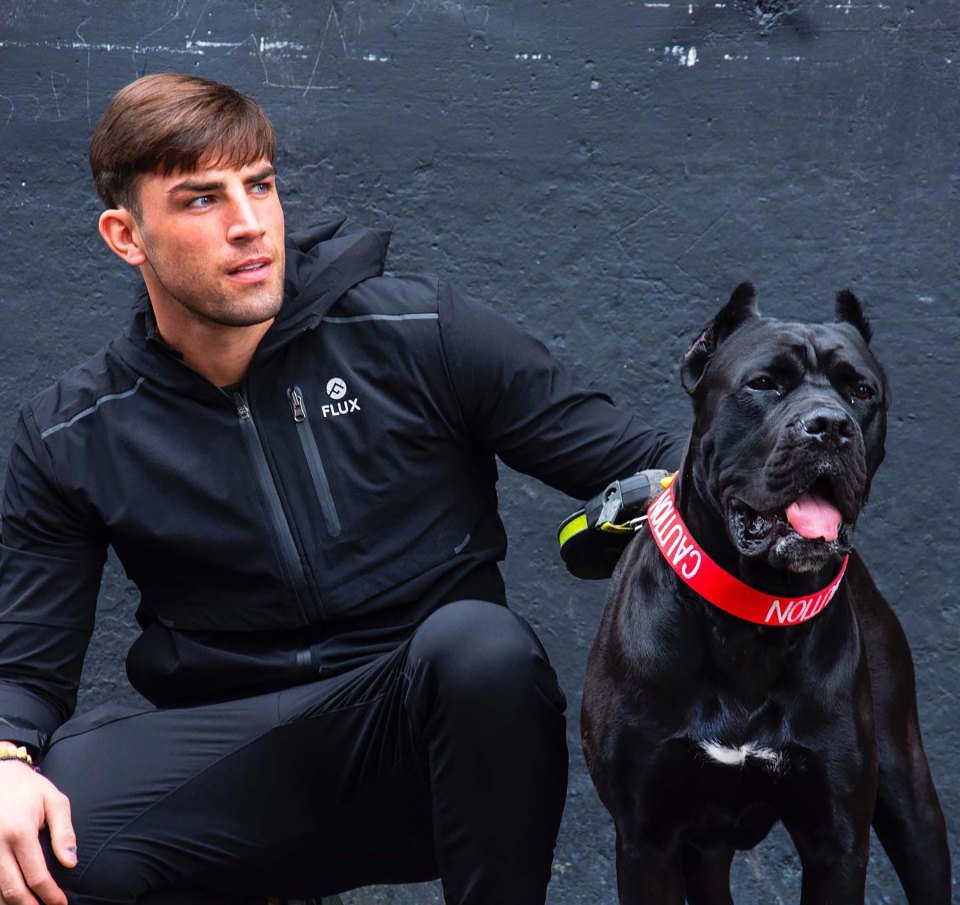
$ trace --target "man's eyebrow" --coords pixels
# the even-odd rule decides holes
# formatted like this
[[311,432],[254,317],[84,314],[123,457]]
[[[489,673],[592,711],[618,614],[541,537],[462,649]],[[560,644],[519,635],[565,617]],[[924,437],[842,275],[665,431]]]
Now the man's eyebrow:
[[254,184],[276,175],[277,171],[273,165],[269,165],[251,176],[244,180],[245,184]]
[[[186,179],[169,188],[167,194],[172,195],[179,192],[208,192],[220,190],[226,187],[224,181],[204,181],[192,179]],[[276,175],[276,168],[270,165],[244,179],[244,184],[254,184]]]
[[226,184],[222,181],[208,181],[192,180],[188,179],[180,182],[169,188],[167,194],[170,195],[183,191],[198,192],[206,192],[223,189]]

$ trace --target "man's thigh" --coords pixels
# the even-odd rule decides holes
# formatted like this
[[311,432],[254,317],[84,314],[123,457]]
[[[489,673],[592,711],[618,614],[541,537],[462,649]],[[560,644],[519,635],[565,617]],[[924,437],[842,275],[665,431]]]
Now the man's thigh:
[[336,677],[276,693],[193,708],[139,711],[105,706],[68,722],[54,737],[42,770],[70,799],[78,843],[78,866],[69,872],[55,864],[52,869],[74,903],[132,901],[148,893],[169,889],[204,890],[239,896],[317,896],[372,882],[410,882],[435,877],[428,780],[402,708],[404,647],[370,665]]

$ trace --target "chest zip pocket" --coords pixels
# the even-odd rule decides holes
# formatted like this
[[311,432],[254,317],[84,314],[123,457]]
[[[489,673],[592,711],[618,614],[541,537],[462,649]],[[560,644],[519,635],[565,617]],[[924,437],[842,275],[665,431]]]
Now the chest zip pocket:
[[304,402],[302,391],[297,385],[288,390],[288,396],[303,450],[326,523],[330,535],[334,537],[341,535],[341,527],[328,480],[323,465]]

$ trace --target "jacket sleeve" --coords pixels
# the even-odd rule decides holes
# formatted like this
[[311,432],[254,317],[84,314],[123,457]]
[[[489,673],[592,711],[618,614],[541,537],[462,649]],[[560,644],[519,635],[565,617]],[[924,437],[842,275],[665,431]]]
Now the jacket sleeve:
[[678,469],[686,438],[652,429],[634,415],[618,410],[606,394],[577,388],[544,345],[499,314],[473,300],[457,294],[441,280],[438,299],[441,336],[449,374],[467,427],[476,441],[500,457],[510,467],[533,476],[577,499],[585,499],[601,491],[609,482],[644,468]]
[[0,535],[0,738],[44,749],[51,733],[74,711],[82,664],[91,635],[106,546],[100,532],[90,530],[80,512],[67,499],[56,479],[53,464],[28,409],[24,408],[17,426],[3,490]]

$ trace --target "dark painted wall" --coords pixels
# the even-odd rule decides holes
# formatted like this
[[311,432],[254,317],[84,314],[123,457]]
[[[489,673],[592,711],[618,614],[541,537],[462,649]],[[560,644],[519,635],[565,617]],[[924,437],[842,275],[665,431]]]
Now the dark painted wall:
[[[678,363],[691,338],[741,278],[757,282],[765,312],[799,319],[829,316],[834,290],[850,285],[866,300],[895,393],[888,448],[858,544],[904,622],[916,656],[921,717],[928,751],[957,850],[958,658],[960,615],[957,524],[960,314],[954,293],[958,280],[960,8],[953,0],[866,2],[694,2],[516,2],[268,0],[144,0],[140,2],[1,0],[0,16],[0,448],[7,448],[17,405],[107,339],[124,321],[132,275],[110,257],[94,231],[99,208],[84,162],[88,135],[113,92],[137,75],[162,69],[190,72],[231,82],[263,102],[282,133],[279,162],[289,225],[298,226],[336,212],[394,230],[392,268],[442,270],[545,340],[586,384],[602,387],[655,423],[685,428],[689,408],[678,383]],[[577,725],[583,664],[602,604],[603,586],[576,582],[558,565],[552,529],[572,504],[531,480],[504,474],[501,493],[512,546],[506,569],[513,605],[539,628],[570,697],[571,788],[549,898],[556,905],[615,902],[611,829],[583,768]],[[86,667],[84,708],[110,697],[130,698],[119,663],[131,636],[135,595],[114,567],[104,585],[98,634]],[[798,863],[782,832],[735,864],[735,884],[743,902],[798,901]],[[887,860],[875,845],[869,885],[870,902],[903,902]],[[439,902],[432,887],[351,894],[350,904]]]

